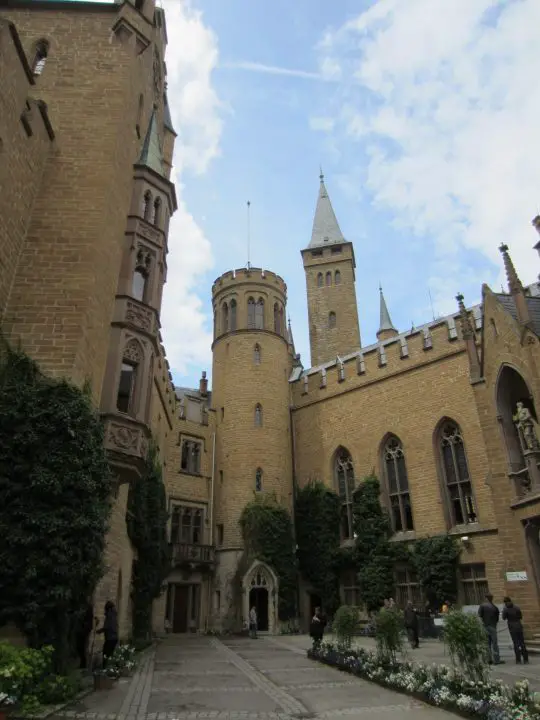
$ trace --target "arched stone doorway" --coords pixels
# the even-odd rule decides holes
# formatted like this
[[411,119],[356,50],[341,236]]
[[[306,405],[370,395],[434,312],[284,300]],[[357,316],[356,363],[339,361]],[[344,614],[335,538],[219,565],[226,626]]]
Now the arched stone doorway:
[[[517,497],[519,497],[538,487],[540,480],[537,463],[540,458],[540,446],[536,449],[531,438],[538,437],[538,418],[532,394],[527,383],[521,374],[514,368],[505,364],[501,369],[497,382],[497,392],[496,397],[498,417],[507,451],[510,477],[514,482]],[[520,422],[517,416],[520,409],[525,421]]]
[[247,624],[251,607],[256,607],[258,621],[258,631],[263,632],[276,633],[278,628],[277,606],[279,585],[277,577],[271,568],[263,562],[255,561],[243,578],[243,614],[244,620]]

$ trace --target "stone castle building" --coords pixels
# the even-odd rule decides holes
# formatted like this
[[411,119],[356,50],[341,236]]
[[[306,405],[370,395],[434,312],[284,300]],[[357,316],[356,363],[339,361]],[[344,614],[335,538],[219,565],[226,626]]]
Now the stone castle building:
[[[509,291],[497,293],[484,284],[481,304],[468,309],[459,295],[455,313],[403,332],[394,327],[381,290],[380,327],[375,344],[362,345],[356,298],[354,248],[343,236],[321,176],[311,239],[301,253],[306,279],[311,359],[309,368],[301,364],[286,317],[287,287],[275,272],[250,267],[224,273],[212,285],[214,325],[212,391],[204,372],[198,389],[173,387],[160,334],[159,314],[166,275],[169,220],[177,205],[170,175],[175,135],[167,105],[164,55],[167,38],[164,12],[151,0],[98,3],[46,0],[0,0],[0,310],[4,332],[25,347],[46,372],[81,383],[89,377],[107,429],[106,444],[118,483],[106,559],[107,572],[95,599],[116,598],[123,636],[129,635],[132,550],[124,527],[128,486],[139,471],[151,434],[158,442],[168,496],[173,564],[166,591],[154,607],[155,630],[180,632],[241,629],[251,603],[258,606],[261,629],[278,631],[277,598],[280,583],[273,569],[256,561],[248,567],[238,522],[244,506],[257,495],[272,494],[292,512],[295,488],[319,479],[337,491],[342,501],[342,543],[353,542],[351,508],[353,488],[373,470],[378,474],[397,543],[449,532],[462,544],[459,571],[460,604],[476,606],[488,589],[499,599],[509,593],[523,609],[529,633],[540,626],[540,451],[537,416],[540,399],[540,287],[521,285],[505,245],[501,246]],[[397,601],[420,598],[418,583],[410,567],[395,567]],[[305,628],[313,606],[323,601],[305,581],[300,582],[300,621]],[[354,572],[340,578],[343,602],[362,603]]]

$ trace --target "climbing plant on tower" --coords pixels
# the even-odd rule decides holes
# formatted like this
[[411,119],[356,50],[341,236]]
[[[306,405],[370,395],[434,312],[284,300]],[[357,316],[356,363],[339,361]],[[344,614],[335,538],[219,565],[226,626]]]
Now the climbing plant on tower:
[[128,535],[138,554],[133,564],[131,596],[132,600],[132,626],[133,638],[138,641],[146,641],[151,637],[153,601],[160,596],[164,589],[164,582],[170,570],[171,558],[167,534],[167,523],[168,519],[166,493],[162,477],[162,469],[155,444],[151,442],[142,474],[130,487],[126,517]]
[[85,606],[103,572],[102,560],[110,508],[111,478],[103,443],[103,426],[93,404],[89,387],[80,388],[66,381],[47,377],[33,360],[21,350],[11,348],[4,340],[0,340],[0,538],[0,625],[12,622],[25,634],[31,647],[53,644],[57,669],[65,669],[71,650],[70,643],[76,618]]
[[290,514],[286,508],[279,504],[276,497],[271,494],[259,495],[244,507],[239,521],[242,532],[246,554],[249,558],[258,559],[267,564],[273,569],[279,579],[279,599],[278,610],[280,620],[288,620],[296,615],[297,570],[294,548],[293,528]]
[[340,514],[341,502],[337,494],[332,491],[322,482],[315,480],[297,491],[295,505],[295,523],[299,570],[315,591],[321,598],[324,608],[329,614],[333,614],[340,604],[339,591],[339,565],[338,561],[340,541]]

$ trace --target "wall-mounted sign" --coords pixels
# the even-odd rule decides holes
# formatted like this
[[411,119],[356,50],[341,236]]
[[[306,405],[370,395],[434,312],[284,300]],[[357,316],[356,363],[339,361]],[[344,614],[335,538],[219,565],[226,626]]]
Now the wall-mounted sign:
[[515,582],[526,581],[528,580],[528,576],[526,571],[518,571],[516,572],[506,572],[506,578],[507,582]]

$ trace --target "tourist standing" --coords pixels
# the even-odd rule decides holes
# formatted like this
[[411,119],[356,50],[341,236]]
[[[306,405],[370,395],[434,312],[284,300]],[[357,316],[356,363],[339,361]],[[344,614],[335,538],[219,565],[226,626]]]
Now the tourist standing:
[[249,631],[251,639],[257,639],[257,625],[258,621],[256,609],[254,605],[249,612]]
[[517,664],[521,664],[522,658],[525,665],[529,662],[528,653],[525,642],[522,623],[522,612],[519,606],[515,605],[507,595],[504,599],[504,607],[502,615],[502,619],[507,621],[509,631],[513,644]]
[[103,656],[103,667],[105,668],[109,660],[114,653],[118,640],[118,623],[117,612],[114,603],[111,601],[107,601],[105,605],[104,624],[96,633],[104,635]]
[[417,612],[411,601],[408,601],[404,613],[404,622],[408,637],[412,648],[415,649],[419,647],[419,621]]
[[324,629],[326,625],[326,618],[322,615],[321,608],[317,607],[315,610],[314,615],[311,622],[310,629],[310,635],[313,641],[313,646],[314,648],[320,644],[322,640],[324,633]]
[[489,593],[485,597],[485,601],[479,606],[478,614],[483,624],[487,637],[490,657],[489,664],[501,664],[505,661],[501,661],[498,643],[497,628],[500,615],[499,609],[493,602],[493,595]]

